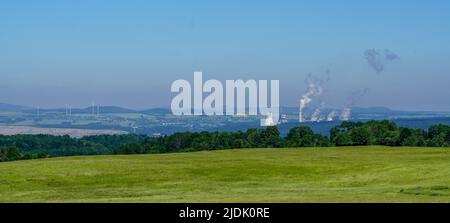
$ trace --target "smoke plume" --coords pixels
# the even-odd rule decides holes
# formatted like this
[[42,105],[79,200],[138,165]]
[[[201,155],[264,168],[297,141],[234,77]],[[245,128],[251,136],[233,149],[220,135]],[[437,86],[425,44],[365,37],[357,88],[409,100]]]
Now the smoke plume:
[[339,119],[343,121],[347,121],[350,120],[351,112],[351,108],[344,108],[341,113]]
[[387,49],[386,49],[384,53],[385,53],[385,59],[388,61],[393,61],[401,58],[396,54]]
[[351,110],[353,106],[357,103],[357,101],[364,97],[368,92],[369,90],[368,88],[364,88],[353,92],[351,94],[348,102],[346,106],[342,111],[340,115],[340,120],[346,121],[351,119]]
[[394,61],[399,59],[399,56],[393,52],[387,49],[382,52],[378,50],[374,49],[369,49],[364,52],[364,56],[370,67],[375,70],[376,73],[378,74],[384,71],[386,62]]
[[314,97],[320,96],[323,92],[323,86],[322,86],[324,82],[323,80],[317,78],[310,74],[309,73],[306,79],[307,89],[307,90],[300,100],[299,105],[300,103],[299,112],[299,121],[302,122],[304,121],[303,115],[303,111],[306,106],[310,103],[311,103]]
[[322,110],[325,106],[325,104],[323,101],[315,110],[312,115],[311,117],[311,121],[316,122],[322,121],[321,120],[321,116]]
[[326,119],[328,121],[333,121],[334,119],[337,115],[337,114],[336,110],[332,110],[334,111],[331,111],[328,115]]

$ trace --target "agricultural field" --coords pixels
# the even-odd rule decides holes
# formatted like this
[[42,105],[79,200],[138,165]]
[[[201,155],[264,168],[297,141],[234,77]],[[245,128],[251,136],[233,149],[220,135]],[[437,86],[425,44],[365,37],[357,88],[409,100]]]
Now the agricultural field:
[[0,202],[450,202],[450,148],[415,148],[370,146],[366,147],[313,148],[283,149],[241,149],[167,154],[135,155],[83,156],[17,161],[0,163]]

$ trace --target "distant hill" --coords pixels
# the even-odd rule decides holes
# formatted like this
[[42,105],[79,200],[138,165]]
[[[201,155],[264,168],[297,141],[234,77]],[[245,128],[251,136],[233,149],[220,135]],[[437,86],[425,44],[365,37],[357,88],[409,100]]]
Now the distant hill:
[[353,112],[360,113],[383,113],[385,114],[402,112],[404,111],[397,111],[384,107],[369,107],[365,108],[361,107],[354,107],[352,108]]
[[[138,111],[130,109],[120,107],[116,106],[100,106],[99,109],[100,109],[100,113],[137,113]],[[72,113],[75,114],[75,113],[80,114],[88,114],[92,113],[92,106],[84,108],[72,108]],[[44,109],[42,107],[41,112],[52,112],[65,113],[66,108],[62,108]],[[27,109],[23,109],[23,111],[31,113],[35,113],[35,108],[25,108]],[[94,111],[97,112],[98,107],[94,107]]]
[[[352,107],[352,118],[361,119],[366,119],[367,117],[388,119],[402,115],[436,115],[436,114],[448,116],[450,112],[440,112],[418,111],[407,111],[395,110],[384,107]],[[136,113],[154,115],[162,115],[171,114],[170,108],[165,107],[145,109],[143,110],[131,109],[118,106],[100,106],[100,113]],[[34,107],[3,103],[0,103],[0,112],[19,112],[36,113],[36,108]],[[298,107],[292,107],[282,106],[280,109],[280,113],[294,115],[298,114]],[[88,114],[92,113],[92,106],[84,108],[72,108],[72,113],[84,114]],[[41,112],[53,112],[64,113],[66,108],[49,108],[51,109],[40,108]],[[326,107],[320,110],[322,114],[328,114],[333,111],[341,112],[342,108],[330,108]],[[306,116],[310,116],[316,109],[316,107],[306,107],[303,111]],[[97,112],[97,106],[93,109]]]
[[23,111],[29,109],[31,109],[31,107],[29,107],[18,105],[4,103],[0,103],[0,112],[18,112]]
[[151,108],[153,109],[149,109],[141,111],[142,113],[147,114],[159,115],[163,115],[171,113],[171,110],[166,108]]
[[[138,111],[130,109],[117,106],[100,106],[99,108],[101,113],[135,113]],[[81,110],[86,112],[88,113],[92,112],[92,106]],[[97,111],[97,107],[94,107],[94,110]]]

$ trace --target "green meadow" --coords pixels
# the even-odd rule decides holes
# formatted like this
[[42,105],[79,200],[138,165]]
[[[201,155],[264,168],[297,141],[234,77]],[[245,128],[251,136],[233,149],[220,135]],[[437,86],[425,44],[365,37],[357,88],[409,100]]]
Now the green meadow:
[[370,146],[366,147],[313,148],[283,149],[243,149],[166,154],[136,155],[82,156],[6,162],[0,163],[0,202],[450,202],[450,148],[415,148]]

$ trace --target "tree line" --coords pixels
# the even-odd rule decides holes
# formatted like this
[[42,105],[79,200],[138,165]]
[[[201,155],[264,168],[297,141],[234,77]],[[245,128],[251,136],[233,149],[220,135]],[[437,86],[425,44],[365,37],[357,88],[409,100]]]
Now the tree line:
[[308,126],[293,127],[286,136],[282,137],[277,127],[269,127],[258,129],[250,129],[246,131],[228,132],[182,132],[160,137],[153,137],[130,134],[126,135],[107,135],[89,136],[81,138],[72,138],[68,136],[33,135],[22,135],[6,136],[0,135],[0,161],[11,161],[11,160],[61,156],[82,155],[117,154],[136,154],[165,153],[208,150],[218,150],[234,148],[256,148],[307,147],[353,146],[362,145],[410,146],[423,147],[450,147],[450,126],[440,124],[432,126],[428,130],[399,127],[391,121],[352,122],[348,121],[334,127],[330,131],[330,137],[315,133]]

